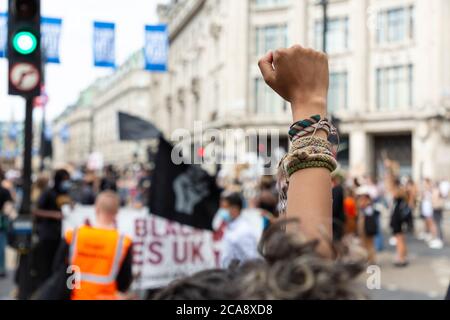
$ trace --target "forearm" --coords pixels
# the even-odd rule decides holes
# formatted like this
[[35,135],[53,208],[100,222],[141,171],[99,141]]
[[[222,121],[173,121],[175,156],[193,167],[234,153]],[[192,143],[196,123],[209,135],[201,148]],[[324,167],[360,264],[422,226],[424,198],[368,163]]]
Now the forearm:
[[[331,176],[329,170],[322,168],[314,168],[297,171],[290,179],[287,204],[287,212],[288,218],[296,218],[300,220],[300,230],[304,236],[311,240],[316,239],[321,241],[319,249],[320,253],[327,256],[331,256],[331,252],[330,243],[333,239],[332,230],[332,193]],[[319,114],[323,117],[326,117],[326,107],[314,106],[310,108],[302,108],[297,106],[292,108],[299,111],[294,114],[294,122],[311,117],[313,115]],[[322,131],[318,131],[315,136],[327,139],[326,133]]]
[[40,218],[45,218],[57,220],[62,220],[63,216],[61,212],[59,211],[53,211],[37,209],[35,210],[33,210],[33,216]]

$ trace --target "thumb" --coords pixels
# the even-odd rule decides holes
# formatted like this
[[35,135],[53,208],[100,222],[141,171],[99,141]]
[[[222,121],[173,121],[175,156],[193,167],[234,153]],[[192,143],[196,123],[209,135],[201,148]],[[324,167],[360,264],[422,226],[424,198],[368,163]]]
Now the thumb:
[[273,62],[273,54],[272,52],[268,52],[265,56],[260,59],[258,65],[260,69],[264,79],[267,84],[273,84],[273,83],[275,79],[275,71],[272,64]]

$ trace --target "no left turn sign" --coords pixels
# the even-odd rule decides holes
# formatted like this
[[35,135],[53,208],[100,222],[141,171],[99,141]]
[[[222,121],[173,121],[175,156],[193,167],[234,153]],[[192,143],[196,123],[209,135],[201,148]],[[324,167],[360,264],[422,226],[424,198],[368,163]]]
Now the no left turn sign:
[[18,63],[13,66],[10,73],[10,80],[12,85],[18,90],[25,92],[31,91],[35,89],[39,85],[40,81],[40,74],[36,67],[31,64],[23,62],[24,63]]

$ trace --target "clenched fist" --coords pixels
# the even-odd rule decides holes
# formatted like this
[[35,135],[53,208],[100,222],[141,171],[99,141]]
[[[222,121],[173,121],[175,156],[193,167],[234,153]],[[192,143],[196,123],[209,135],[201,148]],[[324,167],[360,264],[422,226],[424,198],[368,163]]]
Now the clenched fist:
[[274,52],[270,52],[259,61],[259,66],[265,81],[271,88],[287,101],[291,103],[294,121],[298,121],[319,114],[325,117],[327,113],[327,97],[329,82],[329,77],[328,60],[326,55],[320,52],[310,49],[302,48],[299,44],[287,49],[279,49]]

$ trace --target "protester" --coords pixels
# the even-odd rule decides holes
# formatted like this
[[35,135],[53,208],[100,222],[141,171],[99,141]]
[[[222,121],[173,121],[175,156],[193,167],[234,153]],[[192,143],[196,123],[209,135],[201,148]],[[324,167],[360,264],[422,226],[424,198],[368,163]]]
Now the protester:
[[105,167],[104,171],[104,175],[101,180],[100,182],[100,186],[99,187],[100,191],[112,191],[117,192],[118,188],[117,187],[117,175],[113,166],[109,165]]
[[432,194],[433,218],[436,228],[436,238],[431,244],[430,242],[430,247],[437,249],[442,249],[444,245],[444,236],[442,223],[443,219],[443,215],[445,204],[445,199],[437,183],[434,187],[433,185]]
[[357,226],[356,221],[358,215],[356,201],[353,190],[351,187],[347,188],[345,194],[347,195],[344,199],[344,210],[346,218],[345,219],[345,235],[355,235],[357,230]]
[[39,174],[36,180],[33,184],[32,186],[31,199],[32,203],[36,206],[38,203],[41,196],[48,188],[49,180],[50,180],[47,174],[43,173],[44,174]]
[[62,227],[62,206],[71,204],[71,199],[69,196],[71,185],[70,175],[68,171],[64,169],[60,169],[54,173],[53,186],[42,193],[38,201],[37,206],[33,213],[36,219],[35,228],[35,234],[37,238],[37,242],[32,251],[33,263],[33,289],[37,288],[51,276],[52,270],[52,264],[61,239]]
[[[127,299],[126,293],[132,283],[132,239],[118,232],[116,220],[120,205],[120,200],[117,194],[109,190],[100,194],[97,198],[95,206],[96,216],[95,226],[83,226],[76,229],[67,231],[56,256],[53,269],[55,274],[67,270],[68,266],[73,266],[74,276],[71,288],[66,286],[67,293],[62,297],[68,297],[72,300],[108,300]],[[50,286],[41,294],[52,294]]]
[[6,261],[5,252],[6,248],[7,238],[8,223],[14,212],[13,199],[8,189],[4,188],[3,185],[4,176],[3,172],[0,167],[0,278],[4,278],[6,275]]
[[415,230],[414,215],[414,213],[417,207],[418,193],[417,187],[412,178],[408,178],[405,189],[406,193],[407,201],[409,209],[409,212],[407,216],[406,221],[408,228],[409,233],[414,234]]
[[95,204],[96,195],[95,184],[95,176],[92,172],[87,172],[83,178],[81,188],[79,192],[80,192],[80,204],[87,206],[91,206]]
[[221,258],[221,263],[222,267],[227,268],[233,263],[242,263],[249,260],[257,259],[259,255],[257,251],[258,239],[255,234],[254,227],[242,214],[243,204],[243,200],[240,194],[234,193],[223,195],[221,201],[221,209],[219,210],[219,214],[228,224],[223,237],[223,242]]
[[395,180],[393,186],[393,205],[390,225],[394,236],[396,241],[396,245],[397,255],[394,265],[397,267],[404,267],[408,266],[409,262],[407,258],[407,247],[404,227],[409,210],[408,205],[406,201],[406,195],[401,185],[399,180]]
[[288,181],[286,214],[288,218],[296,218],[301,221],[300,230],[307,238],[321,241],[318,250],[324,255],[330,257],[334,255],[329,245],[329,239],[333,239],[332,230],[332,199],[331,172],[335,170],[337,166],[331,145],[327,140],[328,134],[332,129],[329,122],[325,120],[327,115],[327,99],[329,80],[328,60],[325,54],[296,45],[287,49],[280,49],[266,54],[258,63],[265,81],[274,91],[287,101],[291,103],[294,125],[290,134],[293,145],[284,159],[280,168],[282,172],[280,176]]
[[345,193],[343,185],[342,177],[339,175],[334,175],[332,179],[333,186],[332,190],[333,200],[333,235],[334,241],[338,242],[341,241],[344,234],[345,220],[346,216],[345,215],[344,205]]
[[424,179],[422,194],[422,198],[421,211],[423,217],[425,221],[425,233],[422,237],[428,244],[430,248],[435,249],[442,249],[443,245],[442,241],[439,240],[438,235],[438,230],[435,221],[434,217],[433,198],[433,194],[434,188],[431,179]]
[[378,223],[380,214],[380,212],[375,209],[373,205],[373,201],[371,192],[369,188],[364,186],[357,189],[357,202],[359,213],[358,229],[358,233],[361,237],[363,245],[368,253],[368,262],[371,264],[375,264],[376,262],[374,238],[377,234],[379,229]]

